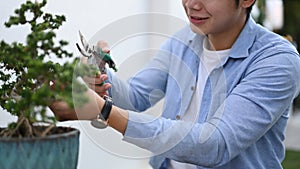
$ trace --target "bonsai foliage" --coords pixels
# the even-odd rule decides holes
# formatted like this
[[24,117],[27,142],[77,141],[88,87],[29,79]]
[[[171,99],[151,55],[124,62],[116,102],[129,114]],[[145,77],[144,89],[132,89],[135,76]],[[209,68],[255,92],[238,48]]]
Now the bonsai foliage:
[[9,44],[2,40],[0,43],[0,93],[1,97],[0,102],[2,107],[10,113],[18,117],[17,122],[10,124],[7,129],[2,131],[0,135],[18,137],[30,137],[39,135],[41,133],[34,130],[33,124],[37,122],[49,123],[53,125],[56,121],[55,117],[46,115],[47,106],[54,101],[61,100],[66,102],[73,108],[73,99],[79,103],[83,103],[87,100],[80,94],[86,90],[85,86],[74,80],[79,74],[84,75],[86,67],[74,69],[78,62],[78,58],[63,64],[55,63],[50,59],[56,57],[62,59],[69,58],[73,55],[63,48],[69,43],[63,40],[57,40],[55,31],[59,28],[66,19],[64,15],[54,15],[41,11],[46,4],[46,0],[39,2],[34,2],[28,1],[21,5],[20,8],[15,10],[15,16],[11,16],[5,24],[7,28],[18,25],[30,27],[30,31],[27,35],[25,44],[16,42]]

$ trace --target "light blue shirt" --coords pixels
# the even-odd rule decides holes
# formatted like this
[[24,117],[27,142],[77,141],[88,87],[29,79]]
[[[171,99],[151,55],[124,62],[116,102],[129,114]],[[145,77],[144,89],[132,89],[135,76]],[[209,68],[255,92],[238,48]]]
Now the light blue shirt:
[[150,162],[154,169],[167,165],[167,158],[182,162],[196,164],[199,169],[206,168],[229,169],[275,169],[282,168],[281,163],[284,158],[285,150],[283,143],[286,126],[292,101],[299,92],[300,84],[300,63],[299,56],[296,50],[288,41],[258,25],[250,18],[234,44],[228,57],[224,60],[211,72],[205,85],[199,117],[196,122],[185,122],[181,120],[189,105],[197,83],[198,72],[203,40],[204,36],[194,34],[188,26],[166,41],[152,61],[147,66],[126,82],[122,82],[108,72],[111,85],[110,93],[114,100],[114,104],[122,108],[139,112],[145,110],[164,98],[164,104],[162,116],[157,118],[141,113],[129,112],[129,120],[123,140],[151,151],[154,155]]

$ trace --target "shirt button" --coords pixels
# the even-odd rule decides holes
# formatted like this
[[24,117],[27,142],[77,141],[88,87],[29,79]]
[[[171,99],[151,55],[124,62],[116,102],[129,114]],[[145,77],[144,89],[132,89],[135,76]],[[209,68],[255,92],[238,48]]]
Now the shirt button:
[[176,120],[180,120],[181,118],[181,116],[180,115],[176,115]]
[[191,90],[194,91],[195,90],[195,86],[191,86]]

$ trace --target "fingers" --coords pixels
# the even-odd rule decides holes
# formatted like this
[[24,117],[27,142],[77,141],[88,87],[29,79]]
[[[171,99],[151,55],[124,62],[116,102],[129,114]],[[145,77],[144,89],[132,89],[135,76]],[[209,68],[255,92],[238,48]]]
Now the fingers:
[[99,42],[98,40],[97,46],[101,48],[103,52],[108,53],[110,53],[110,49],[108,43],[104,41],[100,40]]
[[89,88],[93,90],[101,96],[107,95],[108,93],[107,91],[111,88],[111,84],[109,83],[105,83],[101,85],[95,85],[91,84],[90,83]]
[[107,79],[108,81],[108,76],[105,74],[98,74],[98,75],[94,77],[88,76],[84,76],[83,79],[85,82],[85,83],[89,85],[89,84],[94,85],[98,85],[103,84]]
[[83,79],[90,89],[94,90],[95,92],[101,96],[108,95],[108,93],[107,91],[111,88],[111,84],[107,83],[103,83],[107,80],[108,80],[108,76],[105,74],[100,75],[100,74],[96,77],[86,77],[88,76],[83,77]]
[[95,90],[94,91],[99,95],[102,97],[105,95],[108,95],[108,91],[111,87],[111,84],[109,83],[105,83],[101,86],[95,86]]

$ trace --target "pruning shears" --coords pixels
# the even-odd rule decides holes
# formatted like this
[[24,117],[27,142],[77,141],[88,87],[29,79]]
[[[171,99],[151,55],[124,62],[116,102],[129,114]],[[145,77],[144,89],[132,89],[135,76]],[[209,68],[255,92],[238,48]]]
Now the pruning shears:
[[88,58],[88,64],[94,64],[96,63],[99,68],[101,73],[105,73],[105,64],[107,63],[109,66],[111,68],[116,72],[119,70],[117,69],[114,61],[113,61],[111,56],[107,53],[103,52],[101,48],[96,46],[90,46],[80,31],[79,30],[79,34],[83,49],[80,47],[78,43],[76,43],[76,45],[80,53],[84,56]]

